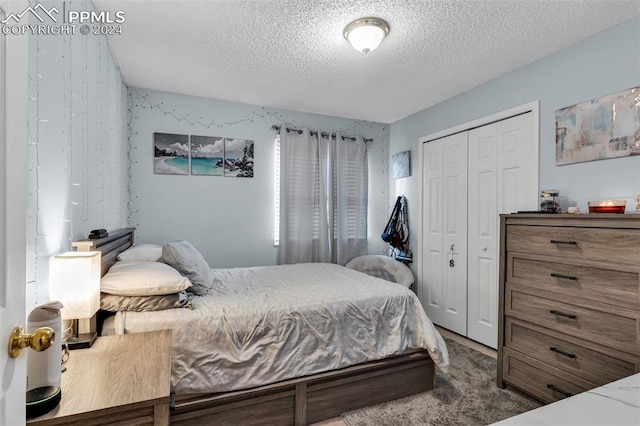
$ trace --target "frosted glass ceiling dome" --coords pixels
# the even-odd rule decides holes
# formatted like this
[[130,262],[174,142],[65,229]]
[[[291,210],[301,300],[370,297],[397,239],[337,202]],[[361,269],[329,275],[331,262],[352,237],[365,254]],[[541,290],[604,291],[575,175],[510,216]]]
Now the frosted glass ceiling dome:
[[358,19],[348,24],[344,30],[344,36],[352,45],[355,49],[366,54],[377,48],[390,30],[388,23],[380,18],[369,17]]

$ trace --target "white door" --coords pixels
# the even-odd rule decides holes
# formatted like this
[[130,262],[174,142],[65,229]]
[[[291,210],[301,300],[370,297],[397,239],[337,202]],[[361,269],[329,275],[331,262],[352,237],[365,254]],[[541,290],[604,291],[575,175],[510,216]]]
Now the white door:
[[[0,35],[0,297],[0,364],[2,368],[2,376],[0,380],[0,425],[13,425],[25,424],[26,362],[26,353],[14,359],[9,358],[7,348],[10,333],[14,326],[26,327],[25,302],[25,263],[26,241],[27,145],[26,127],[27,123],[27,36]],[[26,1],[16,1],[0,0],[0,13],[3,20],[8,13],[21,13],[27,6]]]
[[467,133],[460,133],[423,144],[423,220],[422,277],[420,281],[420,294],[427,313],[434,323],[457,333],[465,335],[467,326],[467,182]]
[[469,205],[468,237],[469,255],[468,278],[468,296],[469,302],[468,337],[491,347],[497,348],[497,291],[498,269],[496,264],[498,251],[497,234],[497,166],[496,155],[498,150],[496,125],[492,124],[469,131]]
[[520,210],[536,210],[538,177],[538,145],[532,130],[533,122],[533,113],[528,113],[469,131],[469,237],[468,241],[469,257],[468,290],[469,307],[468,312],[468,337],[493,348],[497,347],[499,239],[499,214],[516,212]]
[[499,151],[497,156],[498,166],[498,214],[511,213],[519,211],[539,210],[538,175],[538,145],[534,130],[534,114],[530,112],[505,120],[496,123],[497,129]]

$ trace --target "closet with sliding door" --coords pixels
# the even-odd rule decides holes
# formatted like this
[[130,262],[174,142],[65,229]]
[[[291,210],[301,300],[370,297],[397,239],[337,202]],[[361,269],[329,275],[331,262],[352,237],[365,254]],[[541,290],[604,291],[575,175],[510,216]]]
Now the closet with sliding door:
[[421,217],[422,226],[418,272],[418,295],[428,315],[435,324],[493,348],[497,347],[498,313],[499,214],[538,209],[538,106],[535,102],[420,139],[422,156]]

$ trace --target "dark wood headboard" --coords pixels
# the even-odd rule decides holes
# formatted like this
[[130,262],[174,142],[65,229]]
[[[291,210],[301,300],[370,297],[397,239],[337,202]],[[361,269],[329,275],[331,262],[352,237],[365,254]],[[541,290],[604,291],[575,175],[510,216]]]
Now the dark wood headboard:
[[88,239],[72,242],[72,246],[78,251],[101,251],[101,276],[104,276],[110,267],[116,262],[116,258],[118,254],[130,247],[134,244],[134,236],[135,228],[125,228],[111,231],[108,236],[100,239]]

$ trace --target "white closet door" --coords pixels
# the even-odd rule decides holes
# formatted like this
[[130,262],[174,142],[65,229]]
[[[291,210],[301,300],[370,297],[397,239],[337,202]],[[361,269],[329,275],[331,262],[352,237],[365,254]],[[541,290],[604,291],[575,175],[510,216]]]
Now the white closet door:
[[497,165],[499,173],[498,180],[498,214],[527,210],[539,210],[538,187],[538,144],[534,138],[533,123],[533,113],[528,113],[505,120],[496,123],[497,129],[499,151],[497,158]]
[[467,326],[467,153],[467,133],[461,133],[423,144],[423,241],[422,278],[420,282],[420,295],[426,311],[433,322],[455,332],[465,335]]
[[423,185],[422,228],[423,232],[422,239],[422,275],[419,285],[419,295],[429,317],[436,324],[442,324],[444,315],[442,264],[444,258],[442,251],[444,234],[443,223],[443,177],[444,173],[443,164],[443,145],[439,140],[423,144]]
[[534,139],[532,129],[532,114],[528,113],[469,131],[469,259],[468,286],[469,309],[468,314],[468,337],[493,348],[497,348],[498,286],[499,214],[515,212],[519,210],[535,210],[537,205],[538,163],[538,146]]
[[493,348],[497,347],[497,287],[498,282],[497,269],[498,238],[497,217],[497,163],[496,158],[498,147],[497,128],[495,123],[469,131],[469,191],[468,195],[469,217],[468,226],[469,236],[468,240],[469,254],[468,279],[468,337]]

